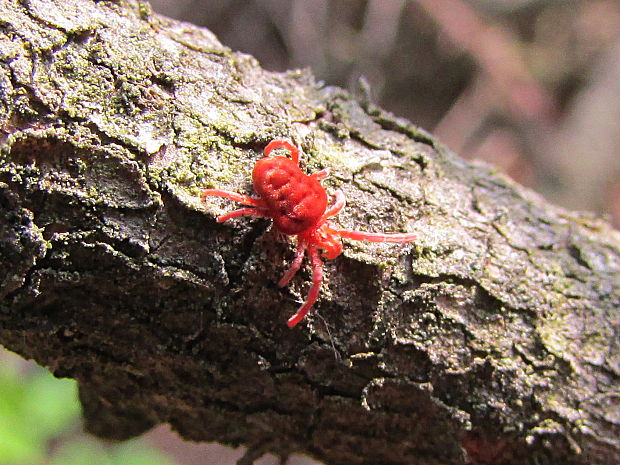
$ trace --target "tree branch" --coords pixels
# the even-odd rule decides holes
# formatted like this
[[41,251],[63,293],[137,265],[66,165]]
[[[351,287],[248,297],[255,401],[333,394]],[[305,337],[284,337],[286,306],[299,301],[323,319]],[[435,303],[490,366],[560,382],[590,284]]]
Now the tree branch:
[[[620,461],[620,352],[619,343],[620,235],[602,221],[558,209],[487,168],[471,166],[443,148],[432,136],[373,105],[361,104],[343,90],[316,84],[309,72],[267,73],[253,58],[222,46],[209,31],[151,14],[145,4],[133,1],[25,0],[0,3],[0,113],[2,144],[0,169],[0,343],[80,383],[88,429],[103,437],[125,438],[167,421],[186,439],[249,446],[246,462],[263,453],[305,452],[330,464],[614,464]],[[308,267],[283,290],[275,285],[293,256],[293,246],[277,241],[265,219],[239,219],[218,225],[214,218],[231,205],[222,199],[201,203],[200,189],[213,187],[251,193],[251,169],[269,140],[286,137],[303,148],[302,164],[308,172],[330,167],[332,176],[324,182],[329,191],[344,190],[349,206],[337,219],[341,226],[379,232],[416,232],[420,240],[411,245],[348,243],[344,255],[326,264],[326,282],[315,310],[292,331],[284,324],[308,291]]]

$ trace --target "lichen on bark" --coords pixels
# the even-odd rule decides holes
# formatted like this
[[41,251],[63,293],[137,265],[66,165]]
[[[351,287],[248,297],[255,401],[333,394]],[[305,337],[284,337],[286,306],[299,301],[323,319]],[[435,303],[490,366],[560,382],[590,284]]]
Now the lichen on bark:
[[[226,49],[208,30],[154,15],[142,1],[100,2],[81,0],[34,0],[0,2],[0,343],[79,382],[88,429],[101,436],[123,439],[165,421],[187,439],[249,446],[246,462],[262,453],[308,453],[330,464],[512,464],[531,463],[612,464],[620,461],[620,353],[618,333],[620,294],[620,235],[602,221],[556,208],[486,167],[468,165],[424,131],[371,104],[358,102],[344,90],[315,83],[310,71],[267,72],[252,57]],[[324,183],[329,191],[344,190],[349,206],[337,219],[342,226],[373,231],[416,231],[419,240],[410,245],[347,243],[344,255],[326,264],[327,279],[315,311],[298,327],[290,331],[284,323],[307,292],[308,269],[282,290],[275,285],[292,255],[292,246],[280,242],[265,219],[242,219],[218,225],[214,218],[231,205],[224,201],[201,202],[200,190],[210,186],[251,193],[250,173],[264,146],[273,138],[288,138],[303,148],[302,165],[308,172],[330,167],[332,175]]]

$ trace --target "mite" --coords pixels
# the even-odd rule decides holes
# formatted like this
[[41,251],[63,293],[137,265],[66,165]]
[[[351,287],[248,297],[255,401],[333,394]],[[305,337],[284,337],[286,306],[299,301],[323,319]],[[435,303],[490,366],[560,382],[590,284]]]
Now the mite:
[[[305,317],[318,298],[323,277],[323,264],[321,256],[327,259],[335,259],[343,250],[341,238],[363,241],[399,243],[407,243],[415,240],[415,235],[410,233],[396,234],[372,233],[342,229],[333,225],[329,219],[338,214],[345,206],[345,197],[341,190],[335,191],[333,204],[328,205],[328,194],[319,181],[328,176],[329,171],[325,169],[307,176],[299,167],[299,149],[286,140],[274,140],[268,144],[264,150],[264,157],[256,162],[253,171],[253,188],[260,197],[256,198],[234,192],[216,189],[205,189],[202,193],[203,200],[210,196],[223,197],[240,203],[245,206],[217,218],[218,223],[242,216],[258,216],[272,219],[277,230],[287,236],[296,236],[296,252],[291,266],[278,283],[280,287],[286,286],[300,269],[306,252],[310,257],[312,272],[312,284],[305,301],[297,311],[287,322],[288,327],[294,327]],[[271,156],[271,151],[281,148],[288,150],[290,158],[282,156]]]

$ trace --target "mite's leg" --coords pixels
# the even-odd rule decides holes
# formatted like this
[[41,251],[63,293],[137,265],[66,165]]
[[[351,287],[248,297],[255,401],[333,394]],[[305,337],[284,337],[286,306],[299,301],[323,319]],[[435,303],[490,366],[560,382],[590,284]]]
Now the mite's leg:
[[323,264],[319,255],[318,249],[316,245],[312,244],[307,247],[312,266],[312,284],[305,302],[291,318],[287,322],[288,327],[293,327],[299,323],[306,315],[317,299],[319,294],[322,281],[323,271]]
[[332,206],[327,209],[321,218],[322,221],[328,218],[336,215],[345,207],[346,203],[346,199],[344,194],[341,190],[337,190],[334,194],[335,196],[335,200]]
[[310,177],[320,180],[324,179],[329,176],[330,170],[330,168],[326,168],[322,170],[321,170],[310,175]]
[[295,275],[299,269],[302,263],[304,257],[306,246],[304,242],[298,239],[298,242],[296,250],[295,257],[288,271],[284,275],[278,283],[278,287],[282,287],[286,286]]
[[215,189],[206,189],[202,192],[201,196],[204,201],[207,196],[213,196],[225,198],[250,206],[255,207],[263,208],[266,206],[262,200],[263,199],[253,198],[246,195],[230,191]]
[[267,145],[264,150],[264,155],[267,156],[271,153],[272,150],[280,148],[284,148],[288,150],[290,154],[292,161],[299,165],[299,151],[297,147],[289,142],[285,140],[274,140]]
[[378,233],[372,233],[360,231],[353,231],[344,229],[334,228],[330,226],[329,229],[332,233],[344,238],[361,241],[379,242],[402,243],[412,242],[416,239],[416,235],[411,233],[398,233],[394,234]]
[[220,223],[228,220],[234,218],[241,216],[250,216],[267,217],[271,217],[267,212],[259,208],[247,207],[243,207],[245,208],[238,209],[230,212],[224,215],[217,217],[217,222]]

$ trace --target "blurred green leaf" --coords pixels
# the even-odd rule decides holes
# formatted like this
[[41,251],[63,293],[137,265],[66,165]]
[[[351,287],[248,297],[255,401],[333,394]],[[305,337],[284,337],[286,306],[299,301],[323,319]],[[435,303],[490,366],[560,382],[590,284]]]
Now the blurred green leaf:
[[105,448],[97,442],[93,440],[83,440],[79,441],[72,441],[66,444],[54,454],[52,461],[52,465],[174,465],[174,462],[170,461],[160,453],[144,445],[138,441],[134,441]]
[[54,378],[52,374],[46,371],[41,371],[24,387],[25,393],[24,405],[23,407],[25,416],[31,419],[36,426],[36,434],[46,438],[59,432],[78,422],[80,415],[80,407],[77,392],[77,384],[74,380]]
[[43,444],[35,438],[30,436],[22,423],[8,423],[6,417],[0,415],[0,465],[29,465],[40,462],[44,456]]
[[[80,407],[77,392],[77,382],[67,379],[58,379],[41,367],[26,368],[26,363],[14,355],[0,350],[0,465],[32,465],[44,463],[55,465],[175,465],[169,459],[139,440],[106,447],[105,442],[77,433],[63,443],[62,438],[71,434],[73,425],[78,425],[80,417]],[[45,455],[51,440],[60,440],[51,459]]]
[[116,448],[114,455],[115,457],[115,464],[119,465],[123,464],[134,465],[174,465],[174,463],[159,452],[138,441],[134,441]]
[[79,441],[75,440],[63,444],[59,450],[54,453],[51,462],[54,465],[114,465],[114,462],[109,459],[104,449],[93,441],[88,439]]
[[32,425],[31,419],[24,414],[23,408],[25,396],[23,385],[23,381],[20,377],[17,365],[9,359],[0,358],[0,465],[30,465],[41,461],[44,456],[44,445],[37,436],[31,433]]

